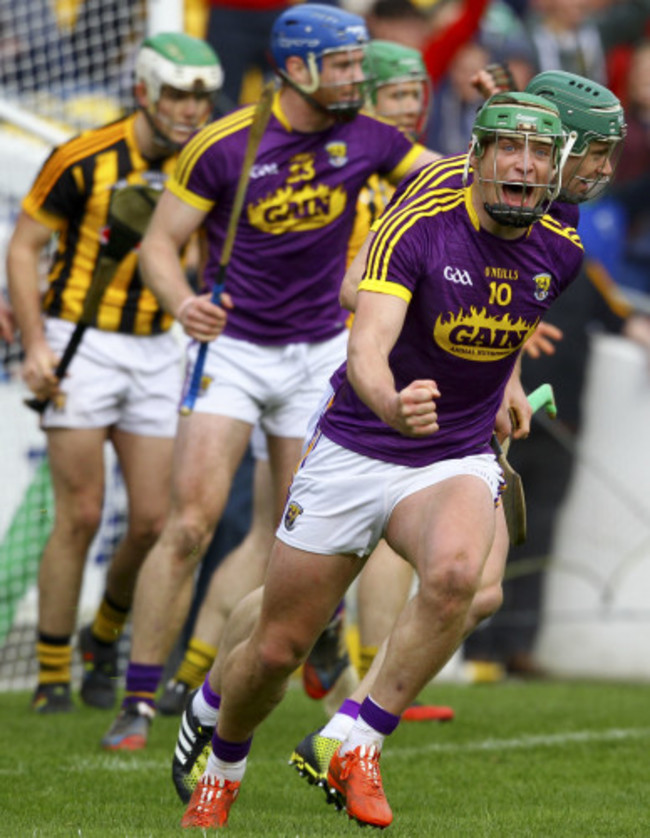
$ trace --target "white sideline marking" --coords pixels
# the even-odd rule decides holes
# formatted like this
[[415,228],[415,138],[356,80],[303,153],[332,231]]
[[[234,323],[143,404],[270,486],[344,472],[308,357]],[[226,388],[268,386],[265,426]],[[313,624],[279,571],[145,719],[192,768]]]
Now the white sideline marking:
[[650,728],[642,728],[626,729],[615,728],[599,731],[570,731],[563,733],[525,736],[512,739],[488,739],[476,742],[458,743],[431,743],[413,748],[388,749],[383,753],[384,758],[396,758],[435,752],[455,753],[459,752],[513,750],[540,747],[552,747],[569,745],[577,743],[593,743],[645,737],[650,736]]
[[[417,747],[393,749],[389,747],[384,753],[384,758],[390,760],[430,753],[450,753],[512,750],[542,747],[561,747],[577,743],[593,743],[650,737],[650,728],[638,728],[626,729],[615,728],[599,731],[568,731],[563,733],[525,736],[511,739],[487,739],[480,741],[461,743],[430,743]],[[65,770],[71,772],[103,771],[119,773],[140,772],[144,770],[155,770],[168,769],[171,761],[171,749],[170,756],[162,759],[145,759],[135,756],[125,760],[119,755],[104,754],[83,759],[75,758],[72,764],[65,766]],[[10,769],[0,770],[0,776],[7,775],[28,774],[29,766],[23,763]],[[256,765],[277,765],[278,759],[258,759],[253,756],[249,762]]]

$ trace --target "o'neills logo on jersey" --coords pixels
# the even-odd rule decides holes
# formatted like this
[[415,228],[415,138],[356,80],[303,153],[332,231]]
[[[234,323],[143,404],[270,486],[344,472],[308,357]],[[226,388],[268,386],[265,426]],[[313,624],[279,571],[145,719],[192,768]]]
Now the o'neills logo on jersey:
[[295,526],[297,520],[304,510],[297,502],[293,501],[289,503],[284,516],[284,526],[286,530],[291,531]]
[[508,313],[501,316],[493,316],[488,314],[485,309],[478,309],[471,307],[468,313],[461,312],[457,314],[439,315],[434,326],[433,336],[436,343],[444,350],[455,356],[481,362],[498,360],[518,351],[537,325],[538,321],[528,322],[522,318],[513,322]]
[[518,279],[519,275],[517,269],[495,267],[493,266],[485,266],[485,277],[504,281],[513,281]]
[[333,190],[323,184],[315,187],[308,185],[296,190],[287,187],[280,189],[246,208],[250,225],[264,232],[277,235],[290,231],[305,231],[319,229],[329,224],[343,213],[347,202],[347,194],[341,184]]

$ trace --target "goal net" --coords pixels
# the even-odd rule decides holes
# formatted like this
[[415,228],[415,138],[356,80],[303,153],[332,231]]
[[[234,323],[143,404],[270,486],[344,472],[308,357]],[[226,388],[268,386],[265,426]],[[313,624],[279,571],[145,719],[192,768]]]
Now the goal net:
[[[6,294],[5,256],[7,243],[24,197],[39,168],[53,146],[79,131],[110,121],[132,106],[133,63],[138,44],[152,27],[146,3],[124,0],[0,0],[0,293]],[[34,651],[37,617],[37,577],[40,557],[52,525],[54,510],[44,438],[36,417],[22,405],[26,390],[20,380],[20,350],[18,341],[10,345],[0,340],[0,405],[4,419],[1,446],[5,478],[0,488],[0,690],[31,688],[35,682],[36,665]],[[101,595],[105,566],[124,529],[126,500],[119,470],[107,449],[107,490],[102,525],[88,556],[78,622],[89,620]],[[75,677],[79,677],[79,663],[75,663]]]

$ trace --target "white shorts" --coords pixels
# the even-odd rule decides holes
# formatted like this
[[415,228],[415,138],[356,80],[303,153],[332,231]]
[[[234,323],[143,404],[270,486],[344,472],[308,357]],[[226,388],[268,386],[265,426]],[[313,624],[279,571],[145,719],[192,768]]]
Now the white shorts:
[[[181,386],[182,353],[177,339],[168,332],[152,336],[135,336],[89,328],[84,333],[76,353],[61,384],[62,398],[48,406],[42,417],[42,428],[95,428],[116,427],[123,431],[143,436],[174,437],[176,429],[178,405]],[[60,357],[76,324],[54,318],[46,318],[45,329],[48,343]]]
[[291,546],[305,551],[324,554],[352,554],[361,557],[367,557],[384,534],[393,510],[400,501],[412,494],[449,478],[461,475],[474,475],[486,483],[496,503],[501,481],[501,470],[493,454],[487,454],[448,460],[417,468],[398,465],[367,457],[342,447],[320,434],[302,462],[294,477],[282,520],[276,532],[277,538]]
[[[284,346],[264,346],[222,335],[209,344],[206,354],[202,387],[195,404],[194,411],[232,417],[254,425],[258,422],[265,433],[280,437],[305,438],[309,420],[318,404],[332,374],[345,359],[348,334],[346,330],[332,339],[316,343],[297,343]],[[197,354],[197,344],[193,341],[188,348],[188,360],[186,376],[191,376]]]

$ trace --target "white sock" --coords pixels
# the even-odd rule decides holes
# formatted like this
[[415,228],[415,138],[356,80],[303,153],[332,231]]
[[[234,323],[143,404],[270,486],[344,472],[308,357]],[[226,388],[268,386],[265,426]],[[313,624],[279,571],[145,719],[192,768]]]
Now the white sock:
[[204,698],[202,690],[200,688],[196,693],[192,701],[192,711],[202,726],[216,726],[219,714],[219,711],[210,705]]
[[337,712],[327,723],[324,728],[320,731],[319,735],[323,737],[334,739],[341,741],[345,740],[354,724],[355,720],[349,715]]
[[205,771],[205,774],[220,779],[225,779],[232,782],[236,781],[240,782],[244,775],[246,767],[247,757],[237,762],[226,762],[215,756],[214,752],[211,752],[209,756]]
[[368,749],[374,746],[378,753],[382,753],[381,752],[385,736],[370,726],[362,719],[358,718],[354,723],[347,737],[340,747],[340,754],[342,755],[360,746],[364,747]]

